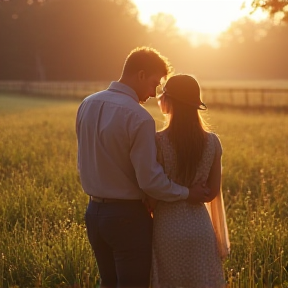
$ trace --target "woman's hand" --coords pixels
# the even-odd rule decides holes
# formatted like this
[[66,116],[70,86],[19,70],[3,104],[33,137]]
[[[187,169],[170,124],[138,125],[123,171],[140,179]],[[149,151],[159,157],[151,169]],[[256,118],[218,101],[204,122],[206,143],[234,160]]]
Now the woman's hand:
[[187,199],[189,203],[194,204],[208,202],[210,202],[210,189],[206,184],[205,182],[200,182],[200,181],[196,183],[191,187],[189,189],[189,195]]

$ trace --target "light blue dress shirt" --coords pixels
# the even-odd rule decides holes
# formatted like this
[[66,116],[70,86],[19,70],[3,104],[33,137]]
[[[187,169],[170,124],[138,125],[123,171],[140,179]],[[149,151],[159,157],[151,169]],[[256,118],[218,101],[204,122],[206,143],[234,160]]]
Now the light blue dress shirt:
[[83,189],[88,195],[105,198],[124,199],[143,199],[145,193],[157,199],[167,201],[173,201],[187,199],[189,192],[188,188],[180,186],[168,179],[164,172],[162,167],[156,160],[157,149],[155,142],[155,122],[151,115],[139,104],[139,100],[134,90],[122,83],[118,82],[112,82],[108,89],[91,95],[85,98],[78,109],[76,123],[76,129],[78,144],[78,168]]

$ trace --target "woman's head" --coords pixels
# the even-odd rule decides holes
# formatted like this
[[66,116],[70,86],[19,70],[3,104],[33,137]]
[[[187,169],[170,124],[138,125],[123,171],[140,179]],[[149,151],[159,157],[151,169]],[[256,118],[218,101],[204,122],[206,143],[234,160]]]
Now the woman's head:
[[163,112],[164,113],[171,114],[173,110],[173,107],[180,106],[184,107],[184,105],[187,106],[188,110],[203,110],[207,109],[206,105],[202,102],[201,97],[200,87],[196,79],[189,75],[182,74],[178,74],[173,76],[168,79],[163,89],[163,93],[160,96],[160,106]]

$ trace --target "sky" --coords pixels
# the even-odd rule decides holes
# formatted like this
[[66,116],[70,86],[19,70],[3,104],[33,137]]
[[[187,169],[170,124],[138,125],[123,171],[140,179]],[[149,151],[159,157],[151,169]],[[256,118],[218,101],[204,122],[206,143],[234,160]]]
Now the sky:
[[[245,4],[246,9],[241,9],[245,0],[133,0],[139,11],[139,20],[143,23],[148,25],[151,23],[150,19],[152,15],[158,14],[160,12],[173,15],[176,21],[176,26],[184,33],[204,34],[206,38],[207,42],[213,42],[221,32],[225,31],[230,26],[231,22],[235,21],[248,14],[247,11],[249,4]],[[255,18],[259,18],[259,14],[256,14]]]

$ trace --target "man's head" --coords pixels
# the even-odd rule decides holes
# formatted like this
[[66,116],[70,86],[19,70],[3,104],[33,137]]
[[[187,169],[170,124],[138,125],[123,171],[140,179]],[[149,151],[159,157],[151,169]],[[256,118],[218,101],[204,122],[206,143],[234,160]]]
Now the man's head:
[[172,67],[168,60],[163,56],[156,50],[152,48],[146,47],[138,47],[130,52],[125,61],[120,82],[126,84],[135,90],[141,103],[145,102],[149,97],[156,97],[156,89],[160,82],[163,77],[165,77],[172,72]]

